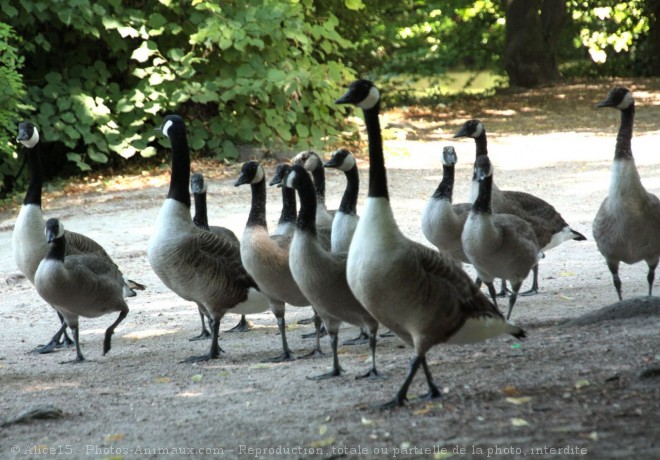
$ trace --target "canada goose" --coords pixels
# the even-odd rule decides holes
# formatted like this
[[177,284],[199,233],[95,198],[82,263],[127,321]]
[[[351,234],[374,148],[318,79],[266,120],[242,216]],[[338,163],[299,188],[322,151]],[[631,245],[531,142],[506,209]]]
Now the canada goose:
[[[587,237],[572,229],[555,208],[547,202],[529,193],[516,191],[502,191],[493,183],[492,192],[492,209],[495,214],[505,213],[519,216],[531,224],[543,253],[568,240],[584,241]],[[486,129],[481,121],[474,119],[466,121],[461,129],[454,135],[455,138],[464,137],[470,137],[475,140],[476,150],[476,157],[488,155]],[[519,295],[529,295],[538,293],[538,266],[534,266],[533,271],[533,280],[532,289]],[[473,203],[477,196],[479,187],[473,175],[469,201]]]
[[[236,181],[235,186],[250,184],[252,195],[251,207],[242,238],[240,251],[243,263],[247,271],[256,281],[268,299],[270,307],[276,318],[281,337],[283,350],[282,354],[269,360],[275,362],[287,361],[295,359],[288,345],[286,336],[285,313],[285,303],[297,307],[305,307],[311,305],[293,278],[289,265],[289,249],[293,235],[269,235],[266,218],[266,194],[265,173],[262,166],[257,161],[248,161],[242,165],[240,176]],[[317,346],[314,352],[320,353],[320,347],[317,334]],[[318,331],[320,327],[320,319],[315,325]]]
[[45,229],[49,249],[39,265],[34,276],[34,286],[41,297],[56,308],[63,316],[67,324],[71,329],[76,349],[76,359],[69,362],[81,362],[85,360],[80,350],[79,335],[79,316],[94,318],[113,312],[120,312],[117,320],[106,330],[103,349],[104,356],[111,348],[111,338],[115,329],[128,314],[129,309],[124,299],[124,291],[125,283],[122,275],[115,264],[103,255],[91,254],[65,255],[68,236],[64,231],[64,227],[57,218],[51,218],[46,222]]
[[333,356],[333,371],[315,378],[322,379],[341,375],[337,352],[338,338],[338,329],[344,321],[368,330],[372,357],[372,369],[363,377],[378,376],[375,363],[376,336],[379,324],[364,308],[351,292],[346,280],[346,252],[329,251],[321,246],[317,238],[315,220],[317,206],[314,185],[306,170],[300,165],[294,165],[286,179],[285,186],[297,190],[300,198],[300,210],[295,231],[289,252],[289,266],[294,279],[307,299],[312,303],[316,312],[324,322],[330,338]]
[[[208,225],[207,205],[206,194],[207,196],[208,185],[201,173],[196,173],[191,175],[190,184],[190,190],[193,195],[195,213],[193,217],[193,223],[198,227],[217,234],[238,247],[240,246],[240,242],[233,231],[225,227],[213,226]],[[205,319],[204,308],[198,304],[202,330],[199,335],[188,340],[194,341],[211,338],[211,334],[205,327]],[[241,315],[239,323],[231,329],[225,332],[245,332],[251,329],[250,325],[246,319],[245,315]]]
[[463,228],[471,207],[469,203],[452,204],[454,180],[454,170],[457,160],[457,156],[454,147],[446,145],[443,149],[442,159],[443,167],[443,177],[431,198],[427,203],[422,216],[422,230],[427,240],[440,250],[444,250],[456,259],[464,263],[471,263],[465,253],[461,239]]
[[184,120],[178,115],[167,115],[160,129],[170,140],[172,147],[172,162],[170,186],[167,197],[159,213],[154,230],[149,240],[147,254],[150,263],[155,273],[166,286],[182,298],[202,306],[206,316],[211,318],[212,343],[208,354],[187,358],[186,363],[219,358],[220,349],[218,342],[220,322],[226,312],[245,314],[262,312],[268,308],[267,300],[241,263],[239,248],[229,240],[211,232],[200,229],[194,225],[190,213],[191,204],[188,183],[190,175],[190,157]]
[[282,182],[292,167],[287,163],[279,163],[276,168],[275,174],[269,183],[270,186],[280,186],[282,194],[282,208],[276,229],[274,230],[273,235],[292,235],[295,230],[297,212],[297,208],[295,190],[286,187],[282,187]]
[[379,118],[380,92],[371,81],[357,80],[351,84],[348,90],[336,103],[356,105],[363,110],[368,137],[370,159],[368,197],[349,250],[347,265],[347,281],[355,296],[373,317],[391,330],[404,342],[414,347],[415,351],[407,377],[394,399],[384,405],[385,408],[403,405],[410,385],[420,365],[424,371],[429,389],[428,398],[440,397],[441,393],[434,383],[425,356],[428,350],[437,343],[467,343],[479,341],[505,333],[521,338],[526,337],[523,330],[505,320],[501,313],[475,285],[452,257],[406,238],[397,226],[389,200]]
[[344,172],[347,182],[339,207],[335,213],[332,224],[331,239],[331,250],[335,252],[347,252],[356,227],[359,220],[356,209],[359,190],[359,175],[356,161],[351,152],[346,149],[339,149],[333,153],[330,159],[323,166],[326,168],[334,168]]
[[[25,148],[28,167],[29,182],[22,206],[16,221],[12,236],[12,250],[15,263],[19,269],[33,285],[37,269],[48,250],[48,244],[44,236],[45,221],[41,207],[42,201],[42,189],[43,181],[39,148],[40,135],[36,126],[27,120],[19,123],[17,139]],[[67,241],[66,248],[66,256],[77,254],[99,254],[111,260],[107,253],[97,242],[83,235],[73,232],[65,231]],[[56,309],[61,325],[60,329],[46,345],[37,348],[32,352],[39,353],[48,353],[63,345],[68,346],[73,344],[66,333],[66,325],[60,312]],[[133,288],[143,290],[144,286],[133,281],[127,280],[124,295],[129,296],[134,294]]]
[[475,268],[480,279],[487,285],[494,304],[497,305],[493,282],[495,277],[510,281],[513,289],[509,299],[509,309],[506,317],[509,319],[521,285],[531,269],[536,265],[541,255],[539,245],[531,225],[520,217],[510,214],[492,214],[491,195],[493,183],[493,168],[487,155],[477,157],[475,164],[475,176],[479,186],[478,196],[472,206],[462,232],[462,244],[466,255]]
[[643,260],[648,264],[649,269],[647,278],[650,296],[652,291],[656,268],[660,257],[660,202],[657,196],[646,191],[642,184],[633,156],[631,146],[635,109],[635,104],[632,94],[627,88],[615,87],[609,93],[606,99],[599,103],[597,107],[611,107],[621,111],[621,121],[617,137],[608,196],[604,199],[593,221],[593,235],[599,250],[605,259],[612,276],[619,300],[622,300],[621,282],[618,273],[620,261],[630,265]]

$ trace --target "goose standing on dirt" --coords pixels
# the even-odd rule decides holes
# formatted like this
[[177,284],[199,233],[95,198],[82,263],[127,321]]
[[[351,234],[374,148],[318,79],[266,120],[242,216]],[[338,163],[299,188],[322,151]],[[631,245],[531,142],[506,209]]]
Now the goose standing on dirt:
[[400,407],[404,402],[410,385],[419,367],[423,368],[429,389],[428,398],[440,397],[441,393],[433,381],[426,359],[426,353],[434,345],[440,343],[471,343],[506,333],[522,339],[525,335],[522,329],[506,321],[500,312],[475,285],[452,257],[406,238],[395,221],[389,199],[379,119],[380,92],[371,81],[357,80],[351,84],[347,92],[335,102],[342,104],[354,104],[363,110],[368,137],[370,158],[368,196],[349,251],[347,265],[347,281],[356,297],[370,314],[415,350],[407,377],[394,399],[382,407]]
[[[37,269],[48,250],[48,244],[44,234],[45,221],[42,210],[42,189],[43,181],[39,148],[40,135],[36,126],[27,120],[19,124],[17,140],[22,143],[25,148],[29,179],[28,186],[23,203],[15,224],[12,236],[12,250],[15,263],[19,269],[33,285]],[[73,232],[65,231],[67,241],[66,248],[66,256],[76,254],[98,254],[111,261],[110,257],[100,245],[89,237]],[[58,331],[46,345],[37,348],[32,352],[39,353],[48,353],[63,345],[68,346],[73,344],[66,333],[66,324],[60,312],[56,309],[61,325]],[[123,293],[127,296],[134,295],[133,289],[144,289],[144,285],[128,280]]]
[[621,111],[621,121],[617,137],[608,196],[603,201],[593,222],[593,235],[599,250],[605,259],[612,276],[619,300],[622,300],[621,282],[618,273],[619,263],[633,264],[643,260],[649,267],[647,278],[649,288],[647,293],[651,296],[656,269],[660,256],[660,202],[657,196],[646,191],[642,184],[633,156],[631,146],[635,109],[635,103],[631,92],[625,87],[614,87],[605,100],[599,103],[597,107],[611,107]]
[[347,252],[358,222],[359,218],[357,214],[357,205],[359,189],[359,177],[357,165],[355,158],[349,150],[345,149],[339,149],[333,153],[330,159],[323,166],[326,168],[333,168],[344,172],[346,179],[346,187],[339,206],[333,218],[331,236],[331,250],[334,252]]
[[191,201],[188,186],[190,174],[190,156],[184,119],[177,115],[167,115],[160,129],[170,140],[172,147],[172,165],[170,185],[167,197],[159,213],[154,231],[149,240],[147,255],[154,272],[167,287],[184,299],[202,305],[206,317],[211,317],[212,343],[208,354],[187,358],[186,363],[219,358],[220,348],[218,342],[221,319],[226,312],[245,314],[264,312],[268,307],[267,300],[242,265],[239,248],[229,239],[194,226],[190,213]]
[[[289,265],[289,249],[293,235],[269,235],[266,217],[266,190],[265,173],[262,166],[257,161],[249,161],[243,164],[239,178],[235,181],[235,186],[250,184],[252,195],[251,208],[242,238],[240,251],[243,263],[249,273],[256,281],[268,299],[270,308],[276,318],[282,342],[283,354],[268,360],[274,362],[288,361],[295,359],[288,345],[286,335],[285,312],[285,303],[297,307],[306,307],[310,305],[310,301],[306,298],[293,278]],[[317,346],[313,353],[320,354],[320,346],[317,332]],[[320,319],[315,325],[318,331],[320,324]]]
[[471,263],[465,253],[461,239],[462,232],[471,207],[469,203],[452,204],[455,169],[457,157],[454,147],[445,146],[442,153],[443,175],[442,179],[425,208],[422,217],[422,231],[428,241],[441,250],[445,251],[458,260],[464,263]]
[[343,321],[368,330],[372,357],[372,369],[362,377],[378,376],[375,361],[376,338],[378,323],[364,308],[351,292],[346,279],[346,266],[347,252],[329,251],[322,247],[317,238],[315,220],[317,206],[314,185],[306,170],[300,165],[294,165],[286,179],[285,186],[297,190],[300,198],[300,210],[295,231],[289,252],[289,266],[294,279],[307,299],[312,303],[316,312],[324,322],[330,338],[333,356],[333,370],[315,378],[322,379],[341,375],[337,352],[339,327]]
[[295,230],[297,213],[297,205],[296,201],[295,190],[282,186],[284,179],[288,174],[291,169],[291,165],[287,163],[281,163],[277,165],[275,173],[268,186],[280,186],[282,195],[282,208],[276,229],[274,230],[273,235],[292,235]]
[[[585,236],[571,228],[561,215],[550,203],[529,193],[516,191],[502,191],[493,183],[492,196],[492,209],[495,214],[503,213],[517,215],[530,223],[536,235],[538,242],[544,253],[566,241],[572,240],[579,241],[587,240]],[[461,129],[454,135],[455,138],[464,137],[470,137],[475,140],[476,150],[476,157],[488,155],[486,129],[481,121],[474,119],[466,121]],[[534,266],[533,271],[533,280],[532,289],[519,295],[530,295],[538,293],[538,266]],[[473,204],[478,194],[479,186],[473,174],[469,201]]]
[[479,278],[487,285],[494,304],[497,305],[493,282],[495,278],[510,281],[512,288],[512,292],[509,298],[509,308],[506,318],[509,319],[522,283],[541,256],[539,245],[531,225],[520,217],[510,214],[492,214],[491,195],[493,183],[493,168],[487,155],[477,157],[475,164],[475,176],[479,186],[478,195],[470,211],[462,232],[462,243],[465,253],[477,272]]
[[111,338],[115,329],[126,317],[129,310],[124,298],[125,283],[122,275],[115,264],[102,255],[92,254],[66,255],[67,236],[64,231],[64,227],[58,219],[52,218],[46,222],[45,229],[49,249],[39,265],[34,276],[34,284],[39,295],[57,309],[71,329],[76,349],[76,359],[69,362],[81,362],[85,360],[80,350],[79,335],[79,316],[94,318],[113,312],[120,312],[117,320],[106,330],[103,349],[104,356],[111,348]]
[[[191,175],[190,184],[190,190],[193,195],[195,213],[193,217],[193,223],[198,227],[217,234],[240,248],[240,242],[233,231],[225,227],[215,226],[209,226],[208,222],[207,205],[207,195],[208,185],[202,173],[196,173]],[[207,339],[211,339],[211,334],[205,327],[205,319],[204,308],[198,304],[201,323],[201,334],[189,340],[193,341]],[[239,323],[234,327],[225,332],[247,332],[251,328],[245,316],[241,315]]]

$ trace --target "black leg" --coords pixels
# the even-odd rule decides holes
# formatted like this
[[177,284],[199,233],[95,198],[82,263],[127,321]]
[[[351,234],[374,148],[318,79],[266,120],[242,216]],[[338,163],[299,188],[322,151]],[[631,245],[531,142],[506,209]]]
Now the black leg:
[[[201,324],[201,332],[199,335],[189,339],[191,341],[205,340],[211,338],[211,333],[207,329],[205,325],[205,318],[206,316],[204,312],[202,307],[198,305],[199,312]],[[208,317],[209,323],[211,323],[211,319]]]
[[533,276],[533,280],[532,287],[527,291],[518,294],[518,295],[523,296],[530,296],[538,294],[538,264],[536,264],[532,269]]
[[610,271],[612,273],[613,281],[619,300],[622,301],[622,286],[621,281],[618,274],[619,262],[609,262],[608,260],[607,264]]
[[208,354],[199,356],[192,356],[180,362],[182,363],[192,363],[208,361],[214,359],[218,359],[220,355],[221,349],[218,342],[219,338],[220,318],[218,317],[217,319],[213,319],[210,324],[211,332],[212,333],[211,344],[210,350]]
[[488,282],[484,284],[486,284],[490,295],[494,305],[497,307],[497,299],[496,301],[497,294],[496,294],[494,286],[492,282]]
[[281,316],[276,316],[278,327],[281,337],[283,353],[277,357],[271,358],[264,360],[266,362],[280,362],[296,360],[288,345],[286,334],[286,327],[284,315],[282,312]]
[[316,344],[315,349],[311,352],[305,355],[301,356],[301,359],[307,359],[325,357],[326,355],[322,351],[320,343],[320,340],[323,334],[322,332],[322,328],[325,329],[323,322],[320,317],[316,314],[314,321],[316,333]]
[[409,370],[408,374],[404,382],[399,390],[396,395],[394,399],[378,407],[384,409],[390,409],[402,406],[407,399],[407,395],[409,387],[420,365],[425,358],[415,355],[410,363]]
[[67,327],[67,323],[63,322],[60,327],[58,331],[47,344],[33,349],[30,353],[40,354],[44,354],[52,352],[57,348],[61,346],[60,339]]
[[64,318],[61,313],[57,310],[57,314],[60,321],[61,325],[65,325],[64,329],[63,330],[63,334],[62,341],[57,346],[57,348],[68,348],[74,346],[74,342],[68,335],[66,331],[66,327]]
[[[312,318],[312,322],[313,322],[315,326],[315,330],[313,333],[303,334],[302,337],[304,339],[310,338],[314,338],[318,339],[327,335],[327,330],[325,326],[319,316],[315,313]],[[320,323],[321,328],[319,331],[317,324]],[[300,321],[298,321],[298,324],[306,324],[308,323],[303,323]],[[320,337],[319,335],[320,332]]]
[[369,336],[362,327],[360,330],[360,334],[355,338],[344,341],[342,345],[346,346],[349,345],[354,345],[363,344],[369,342]]
[[377,335],[377,331],[373,331],[369,336],[369,340],[372,359],[372,367],[369,372],[363,375],[357,376],[356,379],[368,378],[373,379],[380,379],[385,378],[376,370],[376,353]]
[[60,364],[72,364],[81,363],[85,361],[85,359],[81,352],[80,348],[79,335],[79,328],[77,324],[75,327],[71,327],[73,339],[75,344],[76,352],[76,358],[73,360],[60,362]]
[[426,400],[438,398],[442,396],[442,394],[433,381],[433,379],[425,357],[423,357],[422,366],[427,380],[427,384],[429,388],[429,392],[421,397],[419,399],[426,399]]
[[501,288],[499,293],[497,293],[497,297],[503,298],[507,296],[507,295],[510,291],[507,288],[506,281],[505,279],[501,279]]
[[231,332],[229,333],[238,332],[247,332],[252,329],[252,324],[251,322],[247,320],[245,315],[241,315],[241,318],[238,324],[232,328],[225,332]]
[[333,360],[333,369],[328,373],[324,374],[314,377],[308,377],[308,379],[313,380],[322,380],[334,377],[337,377],[341,375],[343,371],[339,364],[337,351],[338,343],[338,337],[336,332],[332,333],[329,333],[329,336],[332,350]]
[[658,264],[657,262],[654,264],[649,264],[649,271],[647,277],[647,279],[649,287],[649,296],[653,295],[652,294],[653,285],[655,277],[655,270]]
[[128,309],[121,311],[116,321],[106,330],[105,334],[103,352],[104,356],[111,348],[111,338],[114,333],[115,328],[124,320],[128,313]]

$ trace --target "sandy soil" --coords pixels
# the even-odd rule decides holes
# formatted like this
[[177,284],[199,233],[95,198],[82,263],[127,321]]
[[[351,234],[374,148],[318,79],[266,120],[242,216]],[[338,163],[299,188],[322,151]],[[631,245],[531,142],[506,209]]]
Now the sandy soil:
[[[197,308],[169,291],[152,272],[146,257],[146,244],[166,192],[167,174],[152,173],[88,184],[68,193],[46,194],[45,215],[60,217],[68,228],[88,235],[101,242],[128,276],[149,286],[128,302],[132,312],[116,331],[111,352],[102,356],[102,334],[114,318],[81,319],[81,343],[88,362],[78,365],[58,364],[74,356],[72,348],[45,355],[28,354],[36,345],[45,343],[56,330],[56,316],[27,281],[12,279],[17,272],[11,253],[11,233],[18,209],[0,213],[0,289],[3,338],[0,350],[0,416],[6,420],[34,407],[53,406],[56,418],[5,424],[0,430],[0,458],[178,458],[194,453],[221,458],[376,458],[518,458],[533,455],[555,458],[660,458],[660,380],[659,299],[652,298],[631,317],[605,320],[600,315],[581,325],[561,328],[560,323],[595,312],[617,300],[611,277],[591,237],[591,222],[607,190],[618,115],[611,111],[599,119],[608,121],[601,131],[564,128],[535,135],[494,133],[490,138],[490,154],[496,167],[495,179],[501,188],[531,191],[554,204],[573,227],[589,237],[589,242],[569,242],[549,252],[540,267],[540,294],[519,299],[511,318],[528,330],[524,344],[505,337],[470,346],[436,346],[428,355],[430,367],[445,396],[433,402],[411,400],[406,407],[389,412],[371,407],[392,397],[404,379],[411,351],[395,338],[380,338],[377,356],[378,367],[388,378],[375,381],[353,380],[370,365],[367,345],[340,347],[344,376],[318,383],[305,378],[327,371],[331,358],[272,364],[261,361],[280,352],[280,339],[271,313],[251,316],[252,332],[220,335],[225,352],[218,361],[195,365],[179,363],[183,358],[208,351],[208,342],[187,341],[199,332]],[[423,206],[438,183],[442,145],[455,145],[459,156],[455,201],[465,201],[474,153],[473,141],[450,139],[458,123],[470,117],[484,112],[473,111],[451,120],[386,114],[388,166],[393,211],[405,235],[425,243],[419,223]],[[208,170],[210,221],[241,233],[249,210],[249,189],[232,187],[237,168]],[[632,145],[645,186],[660,194],[657,125],[637,133]],[[300,336],[314,329],[295,322],[310,315],[310,308],[287,309],[289,345],[298,356],[312,349],[313,341]],[[645,264],[621,268],[624,298],[645,296],[647,289]],[[337,206],[344,184],[343,175],[328,173],[328,207]],[[273,225],[279,212],[278,194],[270,193],[267,211]],[[530,123],[521,110],[505,116],[512,125]],[[411,395],[425,393],[425,382],[420,374],[411,386]],[[345,326],[339,341],[356,336],[358,329]],[[239,317],[231,314],[222,322],[223,331],[233,326]],[[366,163],[362,163],[362,184],[366,184]]]

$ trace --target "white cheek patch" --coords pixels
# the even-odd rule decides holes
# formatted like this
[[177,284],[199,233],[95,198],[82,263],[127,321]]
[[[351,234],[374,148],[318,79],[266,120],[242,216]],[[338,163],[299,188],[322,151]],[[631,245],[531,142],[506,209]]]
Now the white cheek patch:
[[290,188],[294,188],[294,183],[296,176],[297,173],[295,171],[291,171],[286,177],[286,179],[284,185],[286,187]]
[[633,102],[633,97],[631,92],[627,92],[622,101],[617,107],[617,109],[624,110],[630,107],[630,106]]
[[20,141],[23,145],[29,148],[34,148],[32,147],[36,146],[40,139],[39,133],[37,128],[35,127],[34,127],[32,136],[28,140],[24,141]]
[[356,164],[356,162],[355,158],[352,154],[348,154],[344,159],[342,163],[339,168],[341,170],[345,172],[351,170]]
[[162,131],[165,136],[169,137],[169,136],[168,132],[171,127],[173,124],[174,123],[170,120],[169,120],[165,122],[162,128]]
[[362,101],[357,104],[357,106],[364,110],[372,109],[378,102],[380,98],[380,94],[378,88],[372,86],[366,98]]
[[476,127],[474,134],[473,133],[472,137],[476,138],[481,136],[482,135],[484,131],[484,127],[482,123],[480,122],[479,122]]
[[264,179],[265,174],[263,168],[259,165],[255,174],[255,176],[251,182],[251,184],[256,184],[260,182]]
[[304,166],[306,170],[311,171],[313,171],[319,167],[320,160],[318,156],[316,155],[310,154]]

